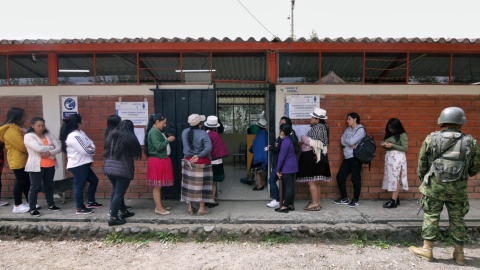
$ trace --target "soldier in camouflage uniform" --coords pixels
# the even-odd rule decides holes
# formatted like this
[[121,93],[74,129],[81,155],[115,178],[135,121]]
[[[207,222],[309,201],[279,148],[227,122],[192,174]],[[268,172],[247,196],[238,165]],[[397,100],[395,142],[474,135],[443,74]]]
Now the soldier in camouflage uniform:
[[467,192],[468,176],[472,177],[480,172],[480,149],[476,140],[469,135],[462,134],[460,130],[462,125],[466,124],[465,114],[461,108],[451,107],[443,110],[438,120],[438,124],[442,124],[443,130],[428,135],[423,143],[419,156],[418,175],[423,182],[419,189],[422,194],[421,205],[424,212],[424,218],[422,230],[422,236],[424,240],[424,248],[410,247],[410,251],[428,261],[433,261],[433,255],[432,251],[434,242],[437,238],[441,213],[445,204],[448,211],[450,224],[450,234],[454,241],[455,250],[451,253],[458,264],[464,265],[465,261],[463,249],[464,243],[467,239],[464,217],[469,212],[469,205]]

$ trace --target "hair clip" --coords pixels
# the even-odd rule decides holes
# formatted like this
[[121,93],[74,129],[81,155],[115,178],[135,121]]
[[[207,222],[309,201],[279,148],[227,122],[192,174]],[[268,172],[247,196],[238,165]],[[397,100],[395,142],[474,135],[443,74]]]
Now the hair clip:
[[66,122],[69,122],[71,120],[68,118],[66,118]]
[[152,117],[155,117],[156,114],[152,114]]

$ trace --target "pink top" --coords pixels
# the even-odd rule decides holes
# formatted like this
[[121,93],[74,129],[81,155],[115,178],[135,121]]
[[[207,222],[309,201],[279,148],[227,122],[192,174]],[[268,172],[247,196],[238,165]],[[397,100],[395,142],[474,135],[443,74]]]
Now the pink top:
[[302,141],[304,142],[302,146],[302,152],[312,151],[313,149],[313,148],[309,146],[310,140],[308,136],[304,135],[302,135],[301,138]]

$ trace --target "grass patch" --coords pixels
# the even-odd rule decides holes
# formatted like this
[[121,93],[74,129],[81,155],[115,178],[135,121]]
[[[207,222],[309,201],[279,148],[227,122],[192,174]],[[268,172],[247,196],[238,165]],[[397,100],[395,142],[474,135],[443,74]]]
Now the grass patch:
[[217,241],[219,241],[223,242],[227,244],[232,244],[238,242],[238,235],[237,235],[234,233],[227,233],[229,234],[218,235],[217,237]]
[[150,241],[157,241],[161,243],[176,243],[181,240],[181,236],[174,234],[170,233],[158,232],[151,232],[144,234],[137,234],[133,236],[127,236],[122,232],[116,233],[118,232],[112,232],[105,237],[104,240],[106,243],[112,245],[130,243],[146,243]]
[[264,244],[268,246],[271,246],[279,244],[283,244],[293,242],[291,238],[284,236],[273,236],[267,235],[269,236],[264,236],[259,239],[259,242]]
[[207,237],[205,234],[201,233],[199,234],[196,236],[195,235],[194,242],[196,244],[201,244],[206,242],[204,241],[208,238]]
[[390,247],[389,243],[386,241],[381,239],[373,240],[375,241],[368,240],[367,235],[362,232],[364,231],[359,231],[359,233],[357,234],[352,235],[349,239],[350,245],[351,245],[357,248],[362,248],[367,247],[383,249],[389,249]]

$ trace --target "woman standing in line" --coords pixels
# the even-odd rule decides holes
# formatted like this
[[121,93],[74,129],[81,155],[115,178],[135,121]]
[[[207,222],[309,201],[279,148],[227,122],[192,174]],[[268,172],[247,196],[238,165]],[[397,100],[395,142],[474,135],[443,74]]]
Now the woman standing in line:
[[304,143],[302,146],[302,152],[299,159],[299,170],[296,181],[299,182],[308,182],[312,198],[312,201],[307,204],[304,208],[304,210],[311,211],[319,211],[322,207],[320,202],[321,192],[321,181],[328,182],[332,180],[327,151],[329,143],[329,128],[325,121],[328,117],[326,115],[326,111],[320,108],[316,108],[312,114],[311,112],[311,129],[304,135],[301,138]]
[[263,180],[261,174],[262,172],[267,170],[268,162],[268,153],[265,149],[268,144],[268,136],[266,131],[267,123],[266,119],[259,119],[257,126],[257,133],[255,138],[252,143],[252,145],[249,150],[253,155],[252,164],[250,168],[250,173],[255,174],[257,181],[258,185],[252,189],[255,191],[264,190]]
[[392,199],[383,205],[384,208],[395,208],[400,204],[399,191],[402,184],[403,190],[408,190],[407,165],[406,157],[405,153],[408,149],[408,138],[404,128],[399,119],[395,118],[390,118],[385,129],[386,132],[383,143],[380,145],[386,149],[385,162],[384,176],[382,189],[392,192]]
[[[76,214],[89,214],[93,213],[92,208],[99,208],[103,206],[95,201],[95,195],[99,180],[98,178],[91,168],[93,161],[93,156],[95,153],[95,146],[92,140],[88,138],[82,130],[83,126],[82,117],[78,114],[71,114],[65,119],[60,131],[60,139],[62,146],[62,151],[67,154],[67,169],[73,174],[75,190],[74,191],[74,195],[76,203]],[[88,201],[86,205],[84,202],[84,198],[83,191],[87,182],[89,182],[88,193]]]
[[[109,226],[121,225],[126,223],[125,218],[134,216],[134,213],[128,211],[124,202],[124,196],[129,186],[130,182],[134,177],[135,166],[134,163],[135,160],[141,160],[142,154],[142,148],[134,132],[134,124],[129,120],[124,120],[112,131],[105,142],[104,155],[104,173],[109,179],[115,192],[111,192],[115,194],[111,206],[111,216],[108,222]],[[119,210],[121,214],[118,216]]]
[[[353,112],[347,115],[347,122],[348,126],[341,138],[341,143],[344,148],[343,152],[344,158],[337,175],[337,181],[341,194],[341,198],[333,202],[336,204],[343,204],[353,208],[359,205],[359,199],[361,191],[361,172],[362,164],[353,155],[353,151],[357,145],[366,135],[366,131],[364,127],[360,122],[360,117],[357,113]],[[351,179],[353,183],[354,192],[354,196],[349,203],[346,190],[346,178],[351,173],[352,175]]]
[[146,177],[148,186],[154,186],[153,195],[156,207],[155,208],[155,214],[168,215],[171,208],[163,205],[161,198],[161,188],[175,185],[174,184],[174,176],[172,164],[170,157],[171,150],[170,143],[175,140],[175,136],[166,135],[161,131],[166,127],[167,120],[165,116],[158,114],[153,114],[149,119],[144,141],[144,152],[148,158],[147,173]]
[[43,184],[45,196],[48,206],[48,210],[55,211],[60,211],[59,207],[55,206],[53,195],[53,182],[55,171],[58,167],[58,164],[55,156],[61,152],[61,146],[57,138],[46,129],[44,119],[39,117],[34,117],[31,122],[32,125],[24,137],[24,143],[29,154],[25,168],[25,171],[29,173],[30,180],[29,201],[30,207],[29,211],[32,216],[39,216],[41,215],[36,208],[38,193],[41,189],[41,184],[43,179]]
[[279,145],[279,151],[277,165],[276,167],[277,177],[282,178],[285,186],[285,197],[283,206],[280,208],[276,208],[275,211],[283,213],[287,213],[291,210],[294,211],[295,187],[295,181],[294,179],[295,173],[299,171],[297,159],[296,155],[300,152],[300,148],[298,144],[298,140],[296,135],[292,132],[293,130],[291,126],[283,123],[280,127],[280,136],[283,140]]
[[193,215],[195,211],[191,202],[199,202],[199,206],[198,215],[210,214],[205,208],[205,203],[214,203],[213,184],[213,174],[211,160],[212,143],[208,134],[202,130],[203,123],[206,119],[204,115],[193,114],[188,117],[188,122],[190,127],[183,130],[182,135],[184,159],[182,161],[182,178],[181,201],[185,201],[188,205],[188,212]]
[[30,187],[30,180],[28,172],[24,171],[28,156],[28,152],[24,143],[24,135],[28,129],[24,126],[24,122],[28,119],[24,109],[20,108],[10,108],[7,114],[6,120],[0,128],[0,141],[4,142],[7,153],[7,159],[9,166],[13,171],[16,179],[15,185],[13,190],[14,200],[14,206],[12,212],[15,213],[25,213],[29,211],[29,206],[22,204],[22,193],[24,194],[28,203],[28,195]]
[[[206,131],[211,139],[212,145],[211,157],[212,157],[213,185],[213,193],[215,198],[217,183],[221,182],[225,179],[225,175],[224,170],[222,158],[229,156],[226,146],[224,142],[220,136],[216,131],[220,124],[217,116],[208,116],[208,117],[205,123]],[[208,203],[209,208],[217,207],[220,203]]]

